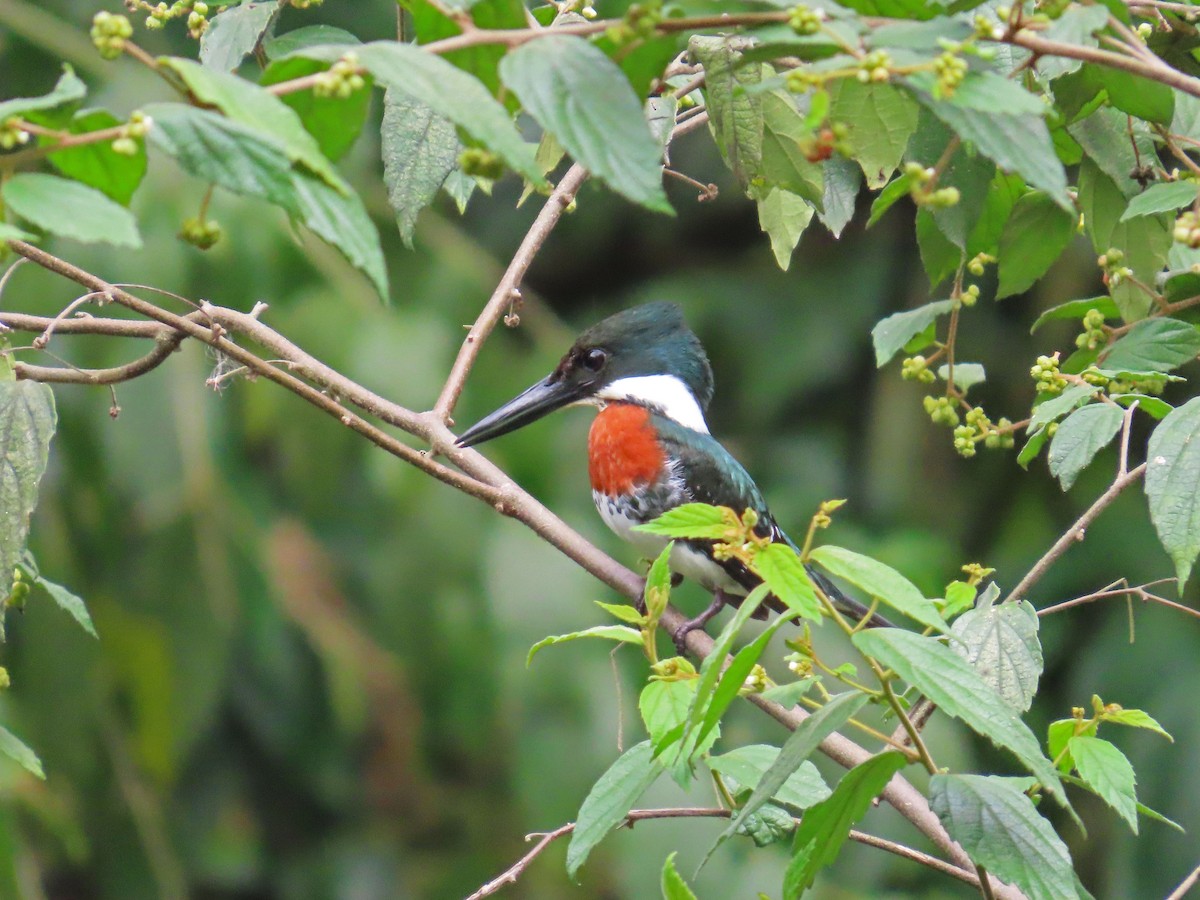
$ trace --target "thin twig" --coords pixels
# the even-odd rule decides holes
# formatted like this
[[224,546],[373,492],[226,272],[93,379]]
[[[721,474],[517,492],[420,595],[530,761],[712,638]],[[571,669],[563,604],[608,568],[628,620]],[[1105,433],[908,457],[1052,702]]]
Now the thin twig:
[[1200,866],[1197,866],[1172,892],[1165,900],[1181,900],[1200,880]]
[[1083,596],[1067,600],[1038,610],[1037,615],[1042,617],[1071,608],[1104,599],[1126,596],[1136,597],[1144,602],[1150,602],[1165,606],[1200,620],[1200,611],[1153,593],[1148,589],[1157,585],[1175,581],[1175,578],[1166,578],[1136,586],[1130,586],[1122,579],[1103,589]]

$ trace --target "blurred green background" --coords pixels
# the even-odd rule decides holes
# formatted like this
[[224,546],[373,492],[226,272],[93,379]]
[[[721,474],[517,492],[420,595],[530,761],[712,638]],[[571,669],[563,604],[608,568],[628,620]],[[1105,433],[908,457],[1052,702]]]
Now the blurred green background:
[[[42,755],[45,784],[0,760],[0,897],[452,898],[466,895],[525,852],[524,835],[571,821],[590,785],[639,733],[635,702],[645,665],[630,651],[611,664],[606,646],[579,644],[545,651],[527,671],[524,654],[540,636],[599,624],[612,593],[514,522],[408,468],[276,387],[232,379],[216,394],[204,382],[221,361],[188,344],[166,366],[118,389],[119,419],[104,389],[56,388],[60,422],[31,540],[42,572],[86,597],[101,637],[94,642],[44,597],[35,597],[0,651],[14,685],[0,700],[0,718]],[[669,181],[677,217],[651,216],[589,184],[532,267],[520,329],[498,332],[486,347],[457,412],[465,425],[546,373],[580,328],[615,310],[653,298],[678,301],[711,353],[719,387],[709,423],[758,479],[782,524],[800,534],[820,499],[849,498],[828,539],[892,563],[935,597],[967,561],[986,562],[1010,588],[1112,476],[1111,450],[1064,496],[1038,461],[1024,474],[1008,452],[961,460],[920,409],[921,389],[874,365],[868,332],[877,319],[930,297],[912,236],[912,208],[899,207],[865,233],[865,207],[838,243],[814,226],[785,274],[777,270],[750,203],[742,199],[703,132],[673,147],[676,167],[723,190],[711,204]],[[400,247],[379,176],[377,96],[372,122],[341,168],[362,192],[385,236],[393,303],[382,307],[365,280],[316,239],[294,236],[277,211],[218,192],[212,208],[227,237],[206,254],[173,238],[205,190],[158,157],[134,201],[147,247],[134,253],[60,242],[50,249],[109,280],[139,282],[242,309],[267,301],[266,322],[329,364],[410,408],[429,408],[463,336],[536,211],[536,201],[514,210],[520,187],[510,177],[459,219],[447,203],[421,217],[415,253]],[[1076,794],[1090,836],[1065,828],[1084,882],[1099,898],[1161,897],[1196,864],[1200,811],[1197,623],[1158,607],[1136,608],[1136,643],[1120,600],[1056,614],[1043,624],[1047,671],[1030,722],[1038,733],[1093,695],[1152,712],[1176,738],[1174,746],[1146,732],[1110,734],[1136,763],[1141,800],[1189,828],[1186,836],[1144,819],[1140,840],[1092,798]],[[132,61],[100,62],[85,36],[96,2],[0,0],[0,96],[45,93],[66,57],[92,87],[90,102],[123,115],[167,90]],[[1033,394],[1027,371],[1037,353],[1070,347],[1071,329],[1027,334],[1041,308],[1099,291],[1093,258],[1083,241],[1023,300],[981,303],[965,316],[959,357],[985,363],[991,378],[978,392],[992,416],[1021,417]],[[657,869],[673,849],[688,876],[719,826],[711,822],[651,822],[609,839],[570,885],[562,869],[564,842],[549,849],[503,897],[637,898],[657,895]],[[585,474],[586,411],[570,411],[485,447],[485,452],[576,528],[629,564],[636,562],[595,517]],[[1035,589],[1038,606],[1097,589],[1122,575],[1138,582],[1170,574],[1138,490],[1129,491]],[[970,896],[966,886],[852,843],[814,891],[814,897]],[[787,854],[738,841],[723,848],[695,884],[704,899],[777,894]],[[396,10],[381,1],[285,12],[279,31],[321,20],[368,38],[392,36]],[[968,771],[1012,771],[1013,762],[941,719],[930,730],[938,762]],[[71,285],[24,266],[2,299],[6,309],[53,314],[76,295]],[[135,343],[59,336],[49,349],[80,366],[111,365],[140,353]],[[725,729],[726,746],[785,737],[761,713],[737,709]],[[870,812],[865,828],[921,847],[920,837],[887,808]],[[686,795],[664,782],[641,805],[711,804],[706,784]],[[184,37],[140,34],[150,51],[195,55]],[[703,598],[684,587],[679,602],[694,610]]]

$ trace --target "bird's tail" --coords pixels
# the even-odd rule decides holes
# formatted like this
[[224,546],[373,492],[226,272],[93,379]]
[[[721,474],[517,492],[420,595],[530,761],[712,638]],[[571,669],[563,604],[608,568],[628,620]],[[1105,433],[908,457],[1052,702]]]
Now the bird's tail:
[[894,627],[893,623],[876,613],[872,613],[869,609],[860,602],[850,597],[828,578],[811,565],[806,563],[805,568],[814,585],[824,593],[840,612],[848,616],[857,622],[867,619],[867,627]]

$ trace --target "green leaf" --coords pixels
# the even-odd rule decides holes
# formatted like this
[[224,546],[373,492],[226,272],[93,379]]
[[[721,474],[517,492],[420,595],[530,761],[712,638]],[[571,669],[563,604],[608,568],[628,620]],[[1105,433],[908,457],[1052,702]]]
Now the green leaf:
[[[1045,39],[1076,46],[1095,47],[1098,43],[1097,33],[1106,27],[1109,13],[1106,7],[1100,4],[1085,6],[1072,4],[1063,14],[1049,24],[1044,33]],[[1037,59],[1037,70],[1048,81],[1079,69],[1082,61],[1065,57],[1045,56]]]
[[1197,184],[1193,181],[1179,181],[1173,182],[1153,184],[1144,191],[1131,199],[1120,221],[1124,221],[1134,217],[1176,210],[1195,203],[1197,199]]
[[417,215],[433,201],[446,178],[455,168],[461,147],[454,124],[438,114],[429,106],[408,96],[389,89],[385,94],[382,127],[382,155],[384,167],[384,180],[402,240],[411,250]]
[[656,746],[666,737],[685,723],[696,694],[697,682],[696,678],[681,678],[677,680],[656,680],[648,682],[639,695],[638,708],[651,741]]
[[527,655],[527,666],[530,664],[535,654],[545,647],[561,643],[587,638],[599,638],[624,643],[629,643],[641,645],[642,641],[640,630],[623,625],[606,625],[593,627],[579,631],[546,637],[534,644]]
[[[988,207],[990,188],[996,174],[995,164],[989,159],[972,151],[969,145],[960,145],[949,154],[937,182],[939,188],[954,187],[960,191],[960,202],[948,207],[922,207],[924,218],[932,217],[942,235],[962,252],[968,249],[971,236]],[[956,136],[926,108],[920,114],[919,125],[906,150],[906,158],[927,168],[940,162]]]
[[1021,87],[1019,83],[992,71],[968,71],[951,96],[934,100],[937,80],[934,72],[926,70],[908,76],[906,81],[929,97],[931,102],[949,103],[960,107],[987,112],[1002,110],[1008,115],[1019,116],[1043,116],[1047,108],[1040,98]]
[[1136,400],[1138,404],[1138,409],[1159,420],[1165,418],[1174,408],[1170,404],[1158,397],[1136,393],[1110,395],[1112,399],[1128,409]]
[[824,163],[824,185],[825,189],[821,209],[817,212],[820,220],[836,239],[854,216],[857,199],[862,182],[861,169],[851,161],[839,155],[835,155]]
[[388,283],[386,265],[378,232],[358,195],[352,191],[342,194],[322,181],[296,170],[293,174],[294,193],[299,207],[298,221],[336,249],[354,266],[365,274],[384,302],[388,300]]
[[[417,42],[422,45],[438,40],[459,35],[469,23],[479,29],[490,30],[521,29],[527,27],[527,14],[522,0],[465,0],[448,5],[436,0],[405,0],[404,6],[411,14]],[[463,47],[445,54],[444,58],[457,68],[477,78],[494,97],[502,91],[498,67],[508,48],[498,44],[483,43]],[[506,99],[509,110],[516,111],[516,100],[510,96]]]
[[1090,399],[1098,391],[1096,387],[1086,384],[1069,386],[1060,394],[1037,404],[1034,408],[1028,429],[1032,431],[1052,422],[1067,414]]
[[[975,385],[986,382],[986,372],[982,364],[974,363],[956,363],[954,369],[955,384],[964,391]],[[949,364],[943,364],[937,368],[937,376],[944,381],[949,381]]]
[[897,629],[872,629],[854,634],[852,641],[860,651],[893,669],[900,677],[923,693],[949,715],[960,720],[998,746],[1009,750],[1036,776],[1048,793],[1071,813],[1064,791],[1055,771],[1041,751],[1036,738],[1009,704],[961,657],[937,640]]
[[50,233],[88,243],[102,242],[118,246],[137,248],[142,244],[135,217],[125,208],[95,189],[72,180],[44,173],[19,173],[8,179],[0,190],[4,202],[11,211],[36,226]]
[[[1182,834],[1186,833],[1185,829],[1177,823],[1139,802],[1135,802],[1135,808],[1138,814],[1144,817],[1167,825]],[[1065,782],[1079,787],[1099,796],[1094,787],[1082,779],[1070,774],[1062,776]]]
[[[1147,126],[1139,122],[1130,123],[1128,116],[1108,106],[1103,106],[1068,126],[1069,133],[1081,146],[1087,156],[1112,182],[1125,198],[1131,198],[1143,191],[1143,187],[1131,174],[1139,166],[1139,160],[1155,159],[1156,150]],[[1094,67],[1084,66],[1083,73],[1091,73]]]
[[994,604],[994,591],[981,597],[976,607],[964,613],[952,624],[950,648],[973,666],[983,679],[1018,713],[1028,710],[1036,693],[1038,681],[1043,669],[1043,658],[1038,633],[1038,620],[1035,609],[1027,602]]
[[968,239],[966,255],[969,259],[980,253],[986,253],[996,256],[999,251],[999,242],[1008,219],[1017,201],[1026,191],[1025,183],[1019,176],[997,171],[994,176],[984,198],[983,208]]
[[1194,359],[1200,351],[1200,329],[1190,323],[1166,317],[1155,317],[1136,322],[1129,331],[1106,349],[1098,360],[1103,368],[1136,371],[1168,372]]
[[[63,175],[101,191],[116,202],[127,206],[145,174],[147,167],[147,156],[144,143],[138,140],[136,152],[132,155],[119,154],[113,150],[111,140],[86,144],[52,152],[48,157],[49,162]],[[72,134],[84,134],[121,125],[121,120],[106,110],[97,109],[77,113],[66,129]],[[47,139],[47,144],[57,143]]]
[[644,617],[634,606],[627,604],[613,604],[600,601],[594,601],[597,606],[609,613],[621,621],[630,624],[639,624],[643,621]]
[[304,167],[341,193],[350,191],[321,149],[317,141],[305,128],[296,112],[275,95],[257,85],[229,73],[207,68],[194,61],[182,58],[164,57],[159,60],[161,65],[176,73],[196,98],[221,110],[231,120],[269,135],[277,141],[290,161]]
[[[1153,285],[1164,267],[1173,241],[1172,229],[1173,217],[1166,214],[1139,216],[1116,224],[1110,237],[1110,246],[1122,250],[1125,255],[1124,264],[1132,269],[1134,275],[1142,284]],[[1144,317],[1153,306],[1153,300],[1141,287],[1128,279],[1121,279],[1110,291],[1125,320],[1134,321]]]
[[263,41],[263,50],[268,59],[273,61],[315,46],[334,44],[347,45],[347,50],[360,43],[357,36],[341,28],[323,24],[318,24],[301,27]]
[[933,113],[962,138],[974,145],[977,151],[991,159],[1002,169],[1019,175],[1029,184],[1044,191],[1051,199],[1066,211],[1074,209],[1067,191],[1066,175],[1057,157],[1044,119],[1037,115],[1013,115],[1006,112],[991,112],[962,107],[928,98],[922,100]]
[[86,85],[76,76],[72,67],[64,64],[63,71],[55,86],[48,94],[33,98],[16,98],[0,102],[0,124],[13,117],[24,117],[33,112],[40,112],[72,110],[86,95]]
[[1120,317],[1120,313],[1115,304],[1109,296],[1073,300],[1055,306],[1043,312],[1035,321],[1030,330],[1031,334],[1035,333],[1039,328],[1047,322],[1055,320],[1063,320],[1082,319],[1090,310],[1095,309],[1100,311],[1106,319]]
[[1089,736],[1095,736],[1099,724],[1093,720],[1083,724],[1074,718],[1054,721],[1047,728],[1047,748],[1052,761],[1056,761],[1058,770],[1063,773],[1068,773],[1075,768],[1074,760],[1069,751],[1069,741],[1078,734]]
[[955,304],[950,299],[930,303],[915,309],[891,315],[877,323],[871,333],[874,346],[877,366],[882,367],[912,338],[923,331],[940,316],[947,314],[953,310]]
[[796,551],[784,543],[772,543],[760,549],[754,557],[753,568],[770,588],[771,592],[793,612],[804,618],[820,622],[822,612],[820,603],[817,598],[811,581]]
[[998,259],[999,280],[997,299],[1024,292],[1038,280],[1060,256],[1075,235],[1076,218],[1048,195],[1039,191],[1032,191],[1018,200],[1001,235]]
[[1106,711],[1104,721],[1127,726],[1151,730],[1174,742],[1174,738],[1150,715],[1139,709],[1120,709],[1113,711]]
[[36,777],[45,781],[45,774],[40,760],[33,750],[6,728],[0,725],[0,752],[11,758]]
[[831,545],[824,545],[811,550],[810,559],[834,575],[848,581],[889,606],[923,624],[944,632],[948,627],[933,602],[924,597],[910,581],[890,566],[851,550]]
[[9,223],[4,222],[0,222],[0,242],[5,242],[11,240],[33,241],[36,240],[36,236]]
[[647,575],[643,594],[647,611],[647,628],[656,627],[661,615],[669,601],[671,586],[671,574],[669,564],[670,557],[673,551],[674,541],[670,541],[662,550],[652,563]]
[[593,848],[612,830],[621,824],[636,801],[662,772],[662,766],[653,759],[653,749],[650,741],[644,741],[631,748],[618,758],[593,786],[580,808],[568,848],[566,860],[568,874],[573,880]]
[[784,744],[776,759],[761,777],[751,794],[728,827],[722,832],[703,858],[705,862],[723,841],[736,832],[738,827],[764,804],[776,795],[825,738],[837,730],[858,712],[866,702],[866,695],[850,691],[836,696],[825,705],[804,719]]
[[242,195],[264,199],[296,215],[299,211],[299,200],[293,187],[291,166],[281,147],[274,139],[214,112],[179,103],[159,103],[145,107],[145,112],[155,120],[148,138],[158,149],[170,156],[188,173]]
[[1018,464],[1027,469],[1030,462],[1035,459],[1050,436],[1046,428],[1042,427],[1032,432],[1019,453],[1017,459]]
[[[735,780],[740,789],[753,791],[777,762],[781,753],[780,748],[765,744],[753,744],[742,746],[718,756],[711,756],[705,761],[711,770]],[[831,793],[812,761],[805,760],[791,773],[768,799],[773,802],[788,805],[800,810],[806,809],[828,797]]]
[[824,193],[822,166],[808,160],[802,148],[802,141],[812,136],[814,130],[806,123],[806,117],[797,110],[792,95],[782,90],[762,94],[763,131],[762,146],[762,174],[768,186],[787,190],[814,205],[822,204]]
[[200,39],[199,56],[201,63],[208,67],[225,72],[234,71],[240,66],[244,58],[252,52],[268,29],[281,8],[277,2],[246,2],[223,9],[211,18]]
[[499,64],[501,79],[521,100],[529,114],[556,137],[573,157],[624,197],[653,211],[673,213],[662,186],[662,151],[648,127],[641,104],[619,67],[585,39],[568,35],[553,35],[526,43],[506,54]]
[[701,63],[705,71],[705,95],[710,127],[717,145],[727,165],[744,188],[761,175],[763,130],[762,95],[747,89],[761,83],[763,67],[757,64],[741,65],[741,51],[751,46],[749,39],[737,37],[713,37],[696,35],[689,40],[689,50],[692,57]]
[[813,883],[818,872],[835,861],[852,828],[864,815],[895,774],[907,765],[908,759],[900,752],[888,751],[876,755],[851,769],[838,784],[830,797],[806,811],[796,832],[793,845],[794,854],[784,877],[783,900],[797,898]]
[[1002,779],[976,775],[937,775],[930,779],[930,803],[947,830],[973,860],[999,879],[1020,888],[1030,900],[1066,900],[1079,897],[1072,862],[1066,847],[1050,825],[1037,811],[1029,797]]
[[[295,112],[304,128],[316,141],[322,154],[332,160],[339,160],[354,145],[365,124],[370,110],[373,80],[368,73],[364,78],[365,86],[345,98],[322,96],[311,90],[295,91],[282,95],[279,99]],[[318,73],[329,69],[329,64],[297,56],[272,62],[263,73],[260,84],[266,86]]]
[[812,205],[797,195],[781,188],[771,188],[763,198],[756,201],[761,230],[768,235],[774,257],[781,270],[788,271],[793,252],[804,232],[812,220],[814,209]]
[[83,600],[64,587],[39,576],[35,582],[44,589],[59,607],[72,616],[83,629],[94,638],[98,638],[94,624]]
[[333,63],[347,52],[357,53],[360,62],[380,84],[431,106],[439,113],[457,124],[462,130],[494,152],[512,169],[541,188],[548,184],[537,167],[532,148],[523,140],[503,106],[496,101],[480,81],[445,60],[409,44],[387,41],[379,41],[363,45],[329,45],[304,48],[300,54]]
[[1164,548],[1175,564],[1179,586],[1181,592],[1200,550],[1200,439],[1200,398],[1193,398],[1170,413],[1155,429],[1148,442],[1145,490],[1149,502],[1150,516]]
[[693,742],[699,754],[705,748],[705,739],[714,734],[722,717],[737,696],[774,635],[788,620],[781,617],[737,653],[723,673],[704,711],[704,716]]
[[1135,835],[1138,831],[1135,784],[1136,778],[1133,767],[1123,753],[1113,744],[1100,738],[1085,736],[1075,736],[1070,739],[1069,748],[1080,777],[1090,785],[1102,799],[1118,813],[1129,825]]
[[909,140],[917,127],[919,106],[908,93],[889,84],[862,83],[852,77],[835,80],[830,87],[831,106],[830,119],[846,126],[848,140],[854,151],[854,158],[862,168],[867,185],[872,191],[881,188],[889,179],[900,163]]
[[1105,402],[1086,406],[1072,413],[1060,423],[1051,441],[1048,457],[1048,464],[1051,474],[1058,478],[1064,492],[1069,490],[1079,474],[1092,460],[1098,452],[1110,443],[1120,429],[1124,415],[1120,408]]
[[702,503],[686,503],[669,510],[650,522],[633,527],[635,531],[666,536],[671,538],[719,540],[727,536],[731,526],[721,508]]
[[1170,125],[1174,114],[1174,91],[1168,85],[1118,69],[1106,66],[1089,64],[1087,68],[1094,70],[1095,77],[1107,92],[1109,102],[1120,111],[1136,118],[1163,125]]
[[676,869],[675,864],[676,852],[672,852],[665,860],[661,877],[661,887],[664,900],[697,900],[695,895]]
[[926,207],[917,210],[916,223],[916,232],[921,260],[932,286],[938,285],[955,272],[963,260],[963,252],[957,245],[947,238],[934,217]]
[[6,594],[15,567],[22,561],[32,513],[36,505],[38,485],[47,465],[50,441],[57,423],[53,392],[46,384],[26,380],[18,381],[0,380],[0,511],[0,571],[3,575],[3,589]]
[[787,811],[771,803],[766,803],[739,827],[737,833],[749,836],[759,848],[787,840],[795,832],[796,822]]

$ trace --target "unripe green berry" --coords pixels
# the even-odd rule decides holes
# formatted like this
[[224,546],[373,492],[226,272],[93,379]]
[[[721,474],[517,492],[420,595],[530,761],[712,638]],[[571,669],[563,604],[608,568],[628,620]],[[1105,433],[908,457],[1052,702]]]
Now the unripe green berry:
[[495,180],[501,177],[504,171],[503,161],[495,154],[482,148],[465,148],[459,156],[458,163],[464,174],[474,177]]
[[134,156],[138,154],[139,146],[136,140],[127,136],[123,136],[112,141],[111,148],[114,153],[125,156]]

